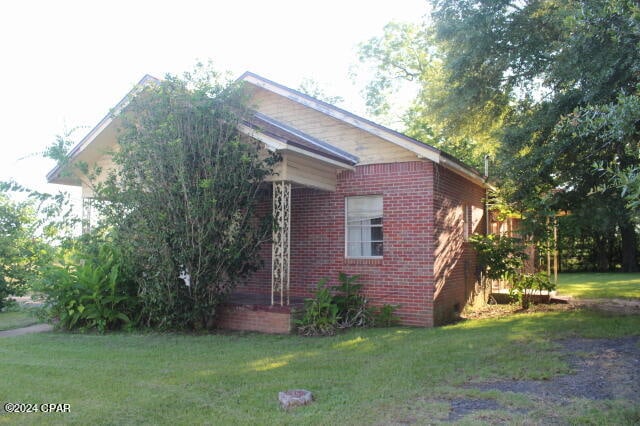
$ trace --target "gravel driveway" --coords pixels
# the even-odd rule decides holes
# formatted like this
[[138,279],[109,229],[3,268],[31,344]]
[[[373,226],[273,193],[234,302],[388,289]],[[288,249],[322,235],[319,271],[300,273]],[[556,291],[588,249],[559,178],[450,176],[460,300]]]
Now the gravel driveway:
[[[582,398],[592,400],[625,400],[640,406],[640,336],[612,339],[597,339],[575,338],[559,340],[562,355],[572,370],[572,374],[556,376],[549,380],[507,380],[468,384],[467,388],[485,391],[493,390],[527,395],[541,405],[547,404],[551,405],[568,403],[574,398]],[[449,421],[456,421],[476,411],[483,410],[509,410],[492,399],[482,399],[461,398],[452,400]],[[526,414],[526,410],[515,410],[521,414]],[[543,423],[555,423],[550,419]]]

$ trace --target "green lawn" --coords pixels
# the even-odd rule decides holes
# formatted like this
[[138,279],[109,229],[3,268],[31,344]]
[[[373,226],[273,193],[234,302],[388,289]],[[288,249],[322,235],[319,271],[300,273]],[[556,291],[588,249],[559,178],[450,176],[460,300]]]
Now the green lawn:
[[590,298],[640,298],[640,273],[564,273],[559,275],[557,292],[562,295],[569,295],[579,298],[589,299]]
[[[472,389],[461,386],[466,383],[500,379],[542,379],[570,371],[553,340],[566,336],[610,337],[640,334],[640,316],[602,316],[585,310],[515,315],[507,318],[468,321],[435,329],[402,328],[357,330],[329,338],[240,334],[194,336],[170,334],[134,334],[94,335],[49,333],[0,339],[0,402],[67,403],[72,407],[69,414],[0,414],[0,424],[347,424],[432,423],[447,420],[449,413],[448,399],[479,396],[494,399],[509,409],[473,414],[462,420],[469,422],[525,423],[551,415],[562,423],[584,423],[586,414],[593,423],[631,424],[640,417],[640,408],[628,402],[579,400],[535,405],[529,397],[518,394]],[[316,403],[284,413],[277,404],[278,390],[305,388],[315,392]]]
[[0,331],[24,327],[38,323],[39,321],[34,314],[32,310],[24,309],[19,310],[7,312],[0,312]]

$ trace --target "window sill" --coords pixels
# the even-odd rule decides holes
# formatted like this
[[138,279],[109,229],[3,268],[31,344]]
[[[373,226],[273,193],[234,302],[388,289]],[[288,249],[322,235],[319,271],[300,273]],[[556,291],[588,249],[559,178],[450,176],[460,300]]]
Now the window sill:
[[381,257],[377,257],[375,258],[345,258],[344,260],[344,264],[349,265],[382,265],[383,263],[383,258]]

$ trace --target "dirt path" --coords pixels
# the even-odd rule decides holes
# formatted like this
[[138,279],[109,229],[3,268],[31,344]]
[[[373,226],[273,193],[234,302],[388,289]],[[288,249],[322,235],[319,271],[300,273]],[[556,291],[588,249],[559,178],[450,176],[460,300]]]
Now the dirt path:
[[0,337],[10,337],[23,335],[27,334],[38,333],[49,332],[53,330],[53,326],[46,324],[37,324],[31,326],[14,329],[2,331],[0,331]]
[[572,299],[568,299],[568,303],[576,307],[584,307],[612,313],[630,315],[635,315],[640,314],[640,299]]

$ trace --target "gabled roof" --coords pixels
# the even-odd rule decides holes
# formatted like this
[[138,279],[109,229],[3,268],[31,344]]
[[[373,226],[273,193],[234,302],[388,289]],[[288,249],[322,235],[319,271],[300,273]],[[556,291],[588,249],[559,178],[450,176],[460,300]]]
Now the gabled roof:
[[306,152],[311,152],[321,156],[344,164],[349,166],[353,166],[359,162],[359,158],[326,142],[311,136],[299,130],[278,121],[264,114],[255,111],[253,115],[249,120],[242,121],[244,125],[252,129],[265,135],[280,141],[286,145],[296,147]]
[[[70,160],[76,157],[92,142],[93,142],[100,133],[110,125],[117,116],[130,102],[132,98],[142,91],[145,87],[159,83],[160,80],[147,74],[128,92],[96,126],[92,128],[86,136],[78,143],[73,147],[67,155]],[[58,163],[47,175],[47,181],[51,182],[59,177],[63,167]]]
[[247,71],[239,77],[237,81],[243,81],[284,97],[290,100],[365,131],[412,152],[420,158],[428,159],[447,168],[464,177],[478,184],[485,185],[485,179],[474,169],[452,156],[432,146],[412,138],[340,108],[270,80],[251,72]]
[[[281,96],[371,134],[414,153],[417,157],[433,161],[478,184],[485,185],[485,180],[478,172],[450,155],[434,147],[327,103],[250,72],[245,72],[238,80],[251,84]],[[358,157],[261,113],[255,113],[252,117],[241,124],[241,130],[252,135],[262,136],[262,140],[265,144],[268,140],[279,142],[277,149],[286,149],[310,155],[320,160],[331,163],[341,168],[351,168],[359,162]],[[158,84],[159,80],[146,74],[134,87],[68,154],[69,159],[74,159],[104,131],[111,125],[118,115],[130,102],[133,97],[150,85]],[[50,183],[55,180],[61,181],[62,165],[56,165],[47,175],[47,179]]]

